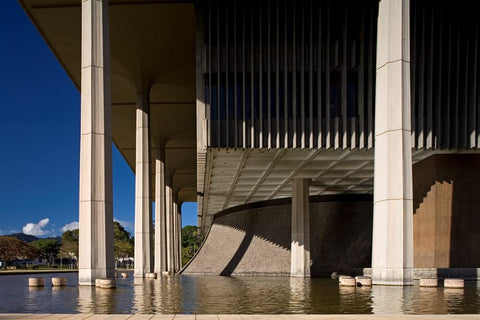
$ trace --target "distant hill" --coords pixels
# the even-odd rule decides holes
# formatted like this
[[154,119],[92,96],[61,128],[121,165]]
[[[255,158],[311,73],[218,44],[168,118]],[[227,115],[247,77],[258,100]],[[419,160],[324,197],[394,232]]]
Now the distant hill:
[[[9,235],[9,236],[25,242],[28,243],[41,239],[43,239],[32,235],[28,235],[23,233],[16,233]],[[58,242],[61,242],[62,238],[60,237],[48,237],[44,239],[54,239]]]
[[36,236],[24,234],[25,233],[16,233],[9,235],[9,236],[28,243],[38,240],[39,238],[36,237]]

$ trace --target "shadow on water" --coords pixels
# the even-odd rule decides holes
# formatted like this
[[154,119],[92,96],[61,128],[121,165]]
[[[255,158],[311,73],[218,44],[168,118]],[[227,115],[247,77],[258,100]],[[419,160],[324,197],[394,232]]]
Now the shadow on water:
[[205,276],[173,276],[154,279],[141,279],[135,278],[117,279],[117,289],[103,289],[86,286],[77,286],[77,274],[65,275],[68,286],[60,288],[53,288],[50,283],[51,274],[45,274],[45,288],[28,288],[28,275],[11,275],[2,277],[0,283],[0,312],[53,313],[97,313],[101,314],[120,313],[160,314],[165,313],[189,313],[224,314],[233,313],[248,314],[257,313],[262,314],[295,313],[336,314],[421,314],[478,313],[480,309],[480,286],[475,282],[466,282],[466,289],[422,288],[417,286],[403,287],[380,286],[355,288],[339,287],[337,280],[322,278],[307,279],[283,277],[235,277]]

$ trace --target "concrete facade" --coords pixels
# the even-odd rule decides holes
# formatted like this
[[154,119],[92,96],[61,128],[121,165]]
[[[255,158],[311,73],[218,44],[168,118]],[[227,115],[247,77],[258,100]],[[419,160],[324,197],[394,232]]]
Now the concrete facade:
[[[479,233],[474,229],[477,185],[468,178],[475,175],[477,167],[451,154],[455,153],[478,153],[480,146],[480,115],[477,83],[480,72],[479,23],[465,8],[447,9],[433,1],[405,0],[246,2],[238,0],[186,1],[85,1],[73,4],[66,0],[18,0],[81,92],[80,215],[80,283],[91,284],[98,278],[111,278],[113,267],[111,145],[113,141],[136,175],[135,236],[135,276],[155,271],[175,273],[181,267],[181,205],[186,201],[198,201],[199,232],[207,234],[217,213],[251,203],[293,197],[293,209],[289,212],[291,253],[288,274],[308,277],[309,260],[316,261],[314,250],[308,259],[307,243],[319,237],[317,228],[308,227],[307,197],[346,194],[373,195],[372,250],[372,275],[374,284],[410,285],[413,265],[425,267],[478,267]],[[151,200],[155,200],[155,240],[153,242]],[[310,272],[319,274],[313,262]]]

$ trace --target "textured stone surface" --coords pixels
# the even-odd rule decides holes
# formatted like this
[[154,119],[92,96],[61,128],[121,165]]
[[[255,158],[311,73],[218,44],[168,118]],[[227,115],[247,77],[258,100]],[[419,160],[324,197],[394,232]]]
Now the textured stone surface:
[[419,284],[422,287],[437,287],[438,285],[438,279],[436,278],[421,278]]
[[[187,266],[184,272],[188,274],[211,274],[236,275],[240,274],[289,275],[290,271],[291,211],[291,205],[286,204],[257,208],[253,208],[227,214],[216,218],[207,239],[199,252],[192,262]],[[370,199],[365,201],[321,202],[310,202],[310,217],[311,275],[329,276],[334,271],[345,274],[355,273],[354,268],[360,268],[370,264],[371,256],[371,240],[372,204]]]
[[451,278],[448,278],[444,279],[444,287],[447,288],[464,288],[464,280],[462,279]]

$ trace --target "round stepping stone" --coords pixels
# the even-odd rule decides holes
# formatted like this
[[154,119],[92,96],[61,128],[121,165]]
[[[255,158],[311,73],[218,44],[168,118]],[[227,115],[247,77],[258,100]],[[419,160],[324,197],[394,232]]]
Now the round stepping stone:
[[43,287],[44,285],[44,278],[40,277],[31,277],[33,278],[29,278],[29,286],[32,287]]
[[145,273],[145,278],[154,279],[158,278],[157,277],[157,274],[153,272],[148,272],[150,273]]
[[370,287],[372,286],[372,279],[369,277],[361,276],[359,276],[355,277],[356,286],[363,287],[361,286]]
[[121,274],[121,278],[128,278],[128,273],[126,272],[122,272]]
[[444,279],[444,287],[447,288],[464,288],[464,280],[462,279],[451,278],[448,278]]
[[339,278],[339,282],[340,286],[356,287],[356,282],[355,278],[344,276],[343,276]]
[[95,283],[97,287],[109,289],[112,288],[116,288],[116,280],[114,279],[96,279],[96,281]]
[[52,286],[65,286],[66,284],[66,278],[62,277],[53,277],[51,278]]
[[420,281],[420,287],[437,287],[438,285],[438,279],[436,278],[421,278]]

